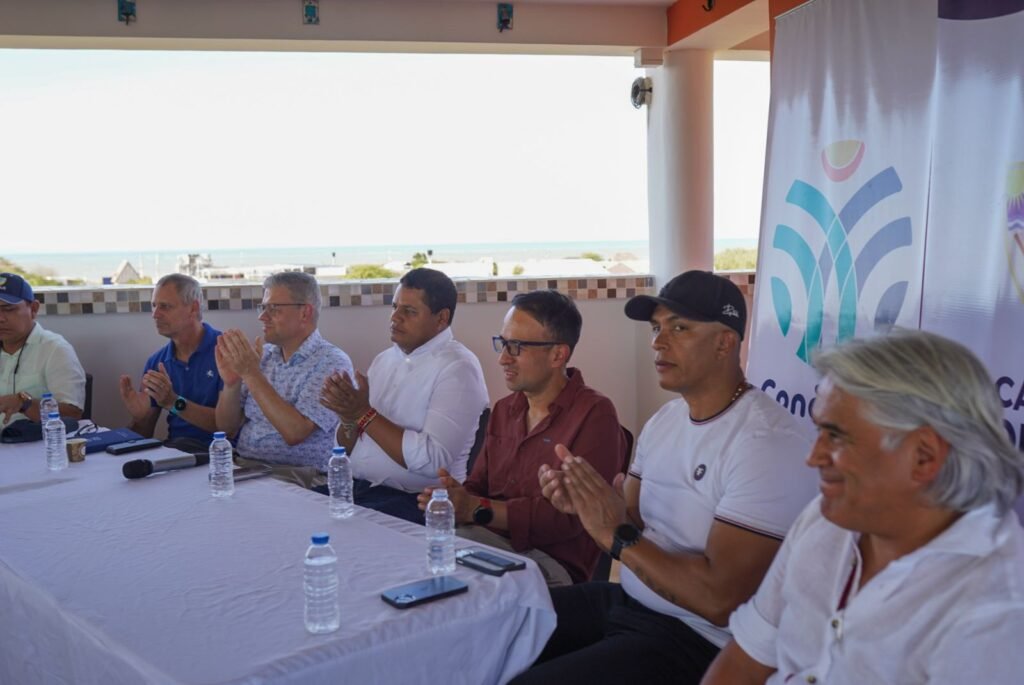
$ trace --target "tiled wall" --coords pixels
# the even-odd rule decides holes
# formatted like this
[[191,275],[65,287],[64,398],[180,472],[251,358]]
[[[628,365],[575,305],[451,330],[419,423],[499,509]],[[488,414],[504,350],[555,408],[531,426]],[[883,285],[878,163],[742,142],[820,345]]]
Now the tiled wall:
[[[648,274],[617,277],[456,280],[459,303],[494,302],[511,301],[517,293],[546,288],[556,289],[577,300],[602,300],[627,299],[637,294],[652,294],[654,278]],[[39,288],[35,297],[41,303],[40,314],[51,316],[92,314],[149,313],[152,286],[109,286],[104,288]],[[324,283],[321,287],[325,308],[389,305],[398,282]],[[204,286],[208,310],[252,310],[262,299],[262,286],[257,284],[230,286]],[[750,304],[753,293],[755,272],[728,272],[723,274],[738,285]]]
[[[601,277],[581,278],[456,280],[459,303],[494,302],[509,302],[517,293],[546,288],[554,288],[578,300],[624,299],[652,291],[653,277],[647,276]],[[41,302],[40,314],[52,316],[88,314],[147,313],[151,311],[152,286],[110,286],[103,288],[39,288],[35,298]],[[327,283],[320,285],[325,308],[389,305],[398,282]],[[230,286],[211,285],[203,287],[208,310],[251,310],[261,302],[263,293],[261,284]]]

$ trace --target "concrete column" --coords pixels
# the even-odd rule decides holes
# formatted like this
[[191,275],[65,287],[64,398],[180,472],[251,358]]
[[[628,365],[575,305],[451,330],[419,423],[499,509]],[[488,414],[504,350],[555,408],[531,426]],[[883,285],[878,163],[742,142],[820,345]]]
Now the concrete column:
[[679,272],[696,268],[709,270],[713,267],[714,209],[713,125],[713,52],[708,50],[677,50],[665,52],[663,66],[649,71],[653,89],[648,122],[648,182],[651,266],[658,288]]
[[[656,290],[678,273],[691,269],[713,269],[714,212],[713,125],[713,52],[706,50],[665,51],[663,66],[648,70],[648,75],[652,80],[652,99],[648,115],[648,185],[650,262]],[[659,386],[654,368],[649,325],[635,324],[636,346],[637,425],[642,426],[665,402],[679,396],[664,391]]]

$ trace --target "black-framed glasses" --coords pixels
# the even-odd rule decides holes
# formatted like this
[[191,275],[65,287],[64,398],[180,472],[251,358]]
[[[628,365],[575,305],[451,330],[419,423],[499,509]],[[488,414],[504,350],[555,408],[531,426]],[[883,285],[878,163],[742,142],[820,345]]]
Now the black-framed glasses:
[[256,305],[257,314],[262,314],[266,311],[270,316],[274,316],[280,312],[285,307],[299,307],[306,306],[307,303],[270,303],[264,304],[263,303]]
[[523,347],[547,347],[564,344],[556,341],[526,341],[511,339],[506,339],[499,335],[497,336],[492,336],[492,344],[495,352],[500,354],[503,350],[507,350],[510,356],[516,357],[520,355]]

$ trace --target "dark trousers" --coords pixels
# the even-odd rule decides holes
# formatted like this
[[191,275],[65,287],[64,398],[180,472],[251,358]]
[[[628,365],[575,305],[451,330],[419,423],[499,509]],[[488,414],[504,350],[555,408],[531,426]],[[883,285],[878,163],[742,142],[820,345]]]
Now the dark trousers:
[[[419,509],[417,501],[417,493],[409,493],[382,485],[373,486],[369,481],[361,479],[353,479],[353,496],[355,504],[382,512],[419,525],[424,525],[424,513]],[[312,489],[325,495],[329,494],[328,487],[324,485]]]
[[719,649],[678,619],[652,611],[627,595],[618,584],[595,582],[551,589],[551,594],[558,621],[556,629],[536,663],[528,670],[511,681],[509,685],[585,683],[645,683],[698,684]]

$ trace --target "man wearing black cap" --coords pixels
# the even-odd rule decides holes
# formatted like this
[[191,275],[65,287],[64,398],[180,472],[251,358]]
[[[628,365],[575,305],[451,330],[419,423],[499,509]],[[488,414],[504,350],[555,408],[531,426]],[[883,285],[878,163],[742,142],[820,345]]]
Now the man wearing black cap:
[[740,361],[740,345],[746,324],[746,304],[735,284],[709,272],[689,271],[671,280],[656,297],[636,296],[625,305],[628,318],[651,323],[655,368],[662,388],[682,395],[663,406],[646,424],[637,442],[636,456],[620,489],[607,486],[590,465],[558,445],[562,468],[541,467],[540,478],[545,496],[562,512],[576,514],[595,542],[622,563],[621,584],[589,583],[551,591],[559,625],[536,665],[513,682],[524,683],[583,681],[597,682],[696,683],[730,635],[726,627],[730,613],[756,590],[790,524],[814,495],[815,482],[802,465],[809,443],[798,431],[793,417],[767,396],[746,383]]
[[46,330],[35,320],[39,307],[31,287],[21,276],[10,273],[0,273],[0,426],[25,417],[40,422],[39,401],[42,393],[51,392],[58,403],[61,415],[80,419],[85,398],[85,373],[71,345],[60,335]]

